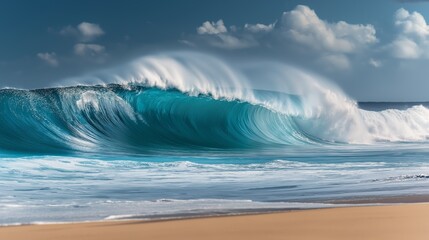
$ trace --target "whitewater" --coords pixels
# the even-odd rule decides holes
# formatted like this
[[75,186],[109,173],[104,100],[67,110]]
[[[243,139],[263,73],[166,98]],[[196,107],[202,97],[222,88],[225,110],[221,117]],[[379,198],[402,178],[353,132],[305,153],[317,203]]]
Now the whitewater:
[[229,213],[297,208],[331,207],[333,201],[354,198],[427,194],[429,189],[429,112],[428,103],[357,103],[327,79],[300,68],[273,61],[231,61],[205,53],[178,51],[148,55],[116,67],[61,81],[57,87],[30,90],[5,88],[0,90],[0,217],[0,224],[12,224],[117,219],[135,217],[144,218]]

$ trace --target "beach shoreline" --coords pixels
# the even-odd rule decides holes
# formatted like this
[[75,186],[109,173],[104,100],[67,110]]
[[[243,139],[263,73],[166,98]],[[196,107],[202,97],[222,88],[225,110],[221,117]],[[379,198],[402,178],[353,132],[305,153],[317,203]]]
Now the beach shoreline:
[[352,198],[339,198],[327,200],[294,202],[280,202],[287,205],[287,207],[237,208],[220,208],[208,209],[201,211],[189,210],[185,212],[172,213],[146,214],[141,213],[131,214],[108,215],[99,219],[75,220],[53,221],[44,221],[44,220],[29,222],[12,222],[0,224],[0,228],[4,227],[15,226],[48,225],[67,224],[94,223],[122,221],[147,221],[149,222],[179,220],[235,216],[257,215],[264,214],[282,213],[294,211],[302,211],[324,209],[375,206],[386,206],[393,205],[429,203],[429,195],[425,194],[417,195],[382,196],[359,196]]
[[176,219],[101,221],[87,222],[33,225],[9,226],[0,227],[0,239],[16,240],[27,239],[37,240],[62,239],[66,240],[77,239],[87,240],[146,239],[283,239],[331,239],[425,239],[429,234],[429,202],[419,203],[401,203],[366,206],[335,207],[322,209],[292,210],[277,212],[240,214],[224,216],[201,216]]

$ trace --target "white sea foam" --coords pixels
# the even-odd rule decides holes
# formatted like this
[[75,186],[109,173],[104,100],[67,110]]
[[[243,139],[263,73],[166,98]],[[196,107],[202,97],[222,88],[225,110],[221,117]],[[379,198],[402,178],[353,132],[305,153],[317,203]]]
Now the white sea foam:
[[206,216],[215,215],[236,214],[248,212],[262,212],[295,209],[302,209],[325,208],[347,206],[340,204],[314,203],[284,202],[262,202],[246,200],[206,199],[178,200],[180,199],[159,199],[155,201],[104,201],[88,202],[80,208],[77,208],[73,205],[52,205],[48,207],[42,205],[30,206],[25,206],[20,209],[13,209],[6,210],[0,209],[0,213],[9,213],[13,212],[13,215],[0,220],[0,226],[9,225],[36,224],[44,224],[61,223],[77,221],[123,220],[124,219],[152,219],[181,218],[195,216]]
[[331,207],[331,205],[320,204],[318,199],[349,198],[356,196],[367,196],[397,194],[424,193],[429,181],[429,165],[423,162],[405,163],[401,160],[379,158],[376,152],[362,154],[351,153],[350,162],[336,162],[344,156],[326,153],[330,161],[324,162],[324,154],[317,153],[317,160],[311,160],[309,153],[301,152],[297,154],[306,161],[288,160],[287,157],[270,160],[266,158],[249,160],[248,164],[244,159],[238,159],[234,156],[202,161],[217,161],[217,163],[200,163],[200,157],[162,157],[162,160],[151,158],[122,159],[118,157],[107,159],[49,156],[2,158],[0,162],[0,224],[19,223],[32,223],[36,221],[54,222],[108,219],[118,219],[125,216],[141,218],[172,217],[190,215],[209,215],[239,212],[244,210],[263,211],[274,209]]

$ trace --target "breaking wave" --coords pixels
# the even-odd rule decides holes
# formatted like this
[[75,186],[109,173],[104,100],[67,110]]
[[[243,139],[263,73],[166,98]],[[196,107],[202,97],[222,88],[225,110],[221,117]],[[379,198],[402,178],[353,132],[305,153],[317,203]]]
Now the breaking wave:
[[234,64],[206,54],[190,52],[174,52],[147,56],[116,68],[73,79],[65,80],[69,87],[30,90],[0,89],[0,149],[13,151],[52,152],[82,151],[87,152],[135,152],[159,149],[196,149],[200,148],[229,149],[276,147],[315,144],[373,144],[379,142],[397,142],[426,141],[429,136],[429,109],[420,104],[404,110],[392,109],[381,111],[360,110],[357,103],[348,97],[339,89],[318,76],[288,65],[272,62],[254,62]]

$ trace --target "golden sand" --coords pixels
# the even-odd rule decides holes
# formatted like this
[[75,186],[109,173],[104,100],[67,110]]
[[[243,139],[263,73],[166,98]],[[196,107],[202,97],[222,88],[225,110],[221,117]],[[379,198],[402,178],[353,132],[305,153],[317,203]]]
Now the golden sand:
[[355,239],[364,240],[412,240],[416,239],[429,240],[429,204],[401,204],[403,205],[355,207],[309,210],[253,215],[216,217],[161,221],[137,221],[101,222],[66,224],[16,226],[0,227],[0,240],[7,240],[134,240],[141,239],[160,240],[168,239],[183,240],[220,239],[225,240],[281,239],[314,240],[351,240]]

